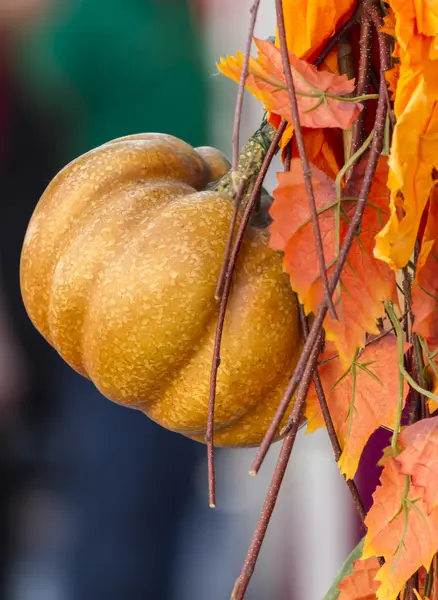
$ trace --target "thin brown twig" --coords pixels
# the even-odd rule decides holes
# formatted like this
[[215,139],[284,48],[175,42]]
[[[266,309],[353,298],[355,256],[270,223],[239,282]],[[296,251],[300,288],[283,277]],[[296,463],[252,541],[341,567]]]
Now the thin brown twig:
[[[390,36],[388,34],[381,32],[381,28],[383,27],[384,23],[380,8],[373,0],[369,0],[364,2],[363,6],[368,12],[373,23],[378,40],[380,64],[380,71],[382,75],[391,68]],[[384,77],[380,77],[379,94],[385,96],[385,91],[382,85],[382,78],[386,88],[386,82]]]
[[310,210],[319,265],[320,273],[325,295],[330,313],[333,319],[337,319],[337,316],[329,286],[321,232],[312,181],[312,173],[305,146],[300,120],[295,85],[293,80],[287,44],[286,32],[285,27],[282,0],[275,0],[276,8],[278,34],[280,43],[280,49],[284,73],[287,85],[294,129],[295,137],[301,161],[306,192]]
[[220,349],[227,306],[231,287],[232,277],[245,230],[250,217],[251,212],[254,207],[263,182],[280,140],[286,127],[286,121],[282,120],[273,138],[263,162],[241,220],[229,258],[224,280],[217,323],[210,381],[210,392],[209,397],[207,427],[205,439],[207,443],[209,494],[209,506],[215,506],[215,480],[214,457],[214,411],[215,405],[217,376],[220,363]]
[[[318,370],[318,365],[317,363],[314,373],[313,379],[316,393],[334,454],[335,461],[338,462],[341,456],[342,451],[330,412]],[[344,475],[346,483],[351,495],[354,504],[357,510],[362,523],[365,527],[365,522],[366,512],[357,487],[354,480],[346,479]],[[305,315],[302,305],[300,305],[300,317],[305,338],[309,335],[308,321]]]
[[[378,161],[383,145],[387,105],[382,93],[379,98],[374,129],[375,133],[369,153],[369,158],[355,211],[345,236],[333,274],[330,281],[330,291],[333,292],[338,282],[352,243],[360,226],[363,214],[376,169]],[[301,379],[316,340],[322,328],[328,307],[327,302],[327,297],[325,296],[320,306],[296,367],[277,410],[260,445],[258,452],[252,466],[253,471],[258,472],[293,396]]]
[[243,599],[253,573],[270,520],[277,501],[279,492],[294,444],[301,421],[301,416],[306,398],[323,340],[324,336],[320,335],[313,349],[303,374],[297,394],[296,402],[292,412],[294,425],[283,440],[279,456],[258,523],[256,528],[240,575],[237,581],[231,596],[232,600],[239,600]]
[[335,47],[339,42],[340,39],[350,31],[353,27],[359,23],[359,10],[357,7],[353,14],[337,32],[332,36],[316,59],[313,64],[319,68],[323,63],[330,53]]
[[247,179],[243,175],[234,201],[234,209],[228,233],[227,240],[220,272],[215,292],[215,299],[220,300],[222,294],[224,281],[232,247],[235,228],[240,207],[247,183]]
[[243,65],[237,94],[232,137],[232,167],[233,171],[237,171],[239,158],[239,142],[240,126],[243,104],[245,83],[248,75],[248,68],[252,41],[260,0],[254,0],[253,4],[250,9],[251,16],[246,45]]
[[[370,73],[370,69],[372,58],[372,45],[374,29],[369,14],[365,13],[362,17],[360,32],[360,51],[356,95],[363,95],[368,93],[370,86],[371,78]],[[362,110],[357,119],[353,125],[352,139],[350,153],[351,158],[364,142],[364,127],[367,108],[367,103],[362,101]],[[350,179],[353,172],[353,166],[346,172],[346,180]]]

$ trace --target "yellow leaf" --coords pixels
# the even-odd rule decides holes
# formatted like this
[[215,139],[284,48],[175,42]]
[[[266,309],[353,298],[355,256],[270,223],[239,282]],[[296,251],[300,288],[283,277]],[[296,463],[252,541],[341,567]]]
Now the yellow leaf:
[[[308,58],[316,53],[333,34],[339,26],[351,13],[355,5],[355,0],[311,0],[283,0],[283,8],[288,50],[300,58]],[[276,42],[278,46],[278,37]]]
[[433,185],[432,171],[438,164],[438,60],[438,3],[425,0],[388,0],[395,17],[396,54],[400,60],[400,68],[395,97],[394,111],[397,119],[391,146],[388,186],[391,191],[391,215],[388,222],[376,238],[375,256],[386,262],[395,270],[406,265],[413,251],[421,218]]
[[[438,132],[438,97],[433,98],[428,93],[424,76],[419,76],[415,90],[410,90],[410,99],[397,121],[394,131],[389,162],[390,170],[388,180],[388,186],[391,191],[391,199],[390,203],[391,215],[389,221],[376,237],[375,256],[386,262],[394,269],[399,269],[406,265],[413,251],[421,219],[433,185],[432,170],[438,163],[438,140],[435,136]],[[397,90],[397,100],[400,100],[400,92],[401,74]]]

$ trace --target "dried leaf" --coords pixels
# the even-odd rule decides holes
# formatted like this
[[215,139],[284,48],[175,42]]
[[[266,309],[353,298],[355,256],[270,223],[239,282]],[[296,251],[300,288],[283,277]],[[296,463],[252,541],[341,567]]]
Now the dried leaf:
[[[347,130],[357,118],[362,108],[360,104],[343,100],[342,96],[348,96],[354,89],[354,80],[349,80],[346,75],[339,76],[327,71],[321,71],[290,53],[290,60],[292,75],[296,89],[300,121],[303,127],[319,128],[336,127]],[[258,54],[257,59],[251,58],[249,62],[249,73],[246,83],[246,88],[264,103],[265,109],[286,119],[289,123],[293,122],[287,85],[283,70],[280,50],[269,41],[256,39]],[[222,58],[217,67],[221,73],[238,81],[243,65],[243,55],[239,53],[234,57]]]
[[405,428],[399,436],[398,440],[405,448],[401,454],[395,459],[400,466],[400,473],[411,476],[413,486],[416,490],[417,495],[422,497],[427,507],[427,513],[430,514],[438,505],[438,417],[431,418],[422,420]]
[[[327,175],[330,179],[335,180],[344,162],[342,131],[335,129],[311,129],[303,128],[303,134],[306,151],[310,163]],[[298,157],[298,151],[295,144],[293,150],[293,158]]]
[[[373,432],[380,427],[394,428],[398,407],[397,341],[394,335],[389,334],[376,342],[368,345],[364,350],[346,370],[338,358],[334,358],[320,365],[319,372],[329,408],[343,452],[339,461],[341,472],[349,479],[354,478],[363,449]],[[318,428],[325,426],[314,387],[310,388],[306,404],[307,432],[312,432]],[[328,351],[321,356],[321,361],[334,354],[330,346]],[[405,382],[404,391],[404,402],[409,388]],[[406,343],[405,352],[410,347]]]
[[[438,163],[438,103],[428,94],[424,79],[420,77],[417,87],[412,91],[412,78],[408,83],[410,98],[404,111],[399,116],[396,111],[397,122],[394,131],[389,162],[390,168],[388,183],[391,193],[391,215],[388,222],[376,238],[375,256],[389,264],[394,269],[399,269],[406,265],[413,251],[421,219],[433,185],[432,170]],[[399,88],[404,83],[404,73],[401,67],[397,91],[396,107],[401,95],[405,91]]]
[[[343,135],[341,130],[334,128],[318,129],[302,127],[302,131],[308,160],[329,177],[334,180],[339,172],[340,169],[344,163],[344,148]],[[320,69],[339,75],[337,59],[337,51],[333,50],[327,57]],[[279,144],[283,150],[293,137],[293,124],[288,124]],[[268,113],[268,121],[277,129],[282,117],[273,113]],[[292,145],[292,156],[295,157],[299,156],[296,144]]]
[[424,0],[390,0],[389,3],[395,15],[396,54],[400,60],[399,76],[396,89],[394,110],[397,120],[392,141],[390,159],[390,171],[388,185],[391,191],[391,217],[376,239],[375,255],[395,269],[405,266],[412,254],[423,212],[433,185],[432,171],[438,164],[438,14],[437,3]]
[[438,188],[434,186],[430,199],[428,215],[417,266],[416,275],[412,290],[412,309],[415,316],[413,331],[423,337],[432,349],[438,347]]
[[317,0],[283,0],[283,7],[288,49],[300,58],[308,58],[316,53],[327,40],[331,37],[346,18],[351,14],[355,4],[355,0]]
[[342,580],[339,586],[340,594],[337,600],[376,600],[376,594],[379,584],[375,579],[376,574],[379,569],[379,564],[376,557],[372,557],[364,560],[358,560],[354,562],[353,572]]
[[376,595],[379,600],[395,600],[407,580],[423,565],[428,571],[434,555],[438,549],[438,508],[427,514],[427,506],[418,495],[418,490],[409,485],[409,478],[401,473],[395,458],[389,458],[385,464],[380,480],[380,484],[373,496],[373,504],[366,518],[365,524],[368,530],[365,539],[363,557],[382,556],[385,562],[376,575],[376,579],[381,583]]
[[[365,210],[360,234],[354,241],[341,275],[341,282],[333,296],[338,311],[339,321],[327,316],[324,323],[328,339],[334,341],[343,361],[350,364],[357,348],[364,346],[366,332],[378,333],[375,321],[384,315],[383,301],[395,298],[395,277],[388,267],[373,257],[374,236],[380,228],[387,213],[389,191],[386,186],[387,165],[386,160],[381,158],[373,183],[368,204]],[[270,212],[273,222],[270,227],[270,247],[284,251],[284,268],[289,274],[292,288],[297,292],[306,313],[315,312],[323,297],[323,292],[308,199],[305,190],[301,162],[295,158],[291,164],[291,172],[277,174],[279,185],[274,192],[274,200]],[[328,274],[330,278],[334,269],[337,256],[336,250],[337,218],[337,200],[335,184],[318,169],[312,167],[312,179]],[[343,240],[355,207],[362,176],[360,173],[357,180],[350,180],[347,195],[349,200],[343,200],[339,223],[340,245]]]
[[387,0],[395,16],[395,35],[402,47],[412,54],[413,38],[419,36],[436,38],[438,34],[438,6],[436,2],[428,0]]
[[389,8],[388,13],[384,18],[384,24],[380,29],[381,32],[389,35],[395,38],[396,37],[395,28],[396,24],[396,20],[394,12],[391,8]]
[[394,101],[396,96],[396,92],[400,75],[400,66],[397,62],[393,68],[385,72],[385,78],[388,84],[388,88],[391,93]]
[[[302,128],[303,138],[307,156],[310,163],[314,165],[329,177],[330,179],[335,180],[338,173],[344,162],[344,154],[343,139],[341,130],[333,129],[320,129]],[[284,149],[293,136],[293,127],[288,125],[282,137],[280,147]],[[281,119],[272,113],[271,113],[269,117],[269,121],[276,129]],[[295,143],[292,147],[292,155],[294,158],[298,157],[298,150]],[[281,158],[284,160],[284,151]]]

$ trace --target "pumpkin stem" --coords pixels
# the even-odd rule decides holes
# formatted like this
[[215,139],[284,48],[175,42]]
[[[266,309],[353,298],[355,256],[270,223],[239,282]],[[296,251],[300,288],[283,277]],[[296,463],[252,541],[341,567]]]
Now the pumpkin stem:
[[[248,200],[270,144],[275,134],[275,130],[267,121],[263,121],[261,126],[248,141],[242,149],[239,156],[238,169],[235,173],[232,169],[219,180],[208,187],[215,191],[226,193],[235,198],[240,185],[244,178],[246,181],[242,202],[243,207]],[[267,193],[262,189],[262,196]]]

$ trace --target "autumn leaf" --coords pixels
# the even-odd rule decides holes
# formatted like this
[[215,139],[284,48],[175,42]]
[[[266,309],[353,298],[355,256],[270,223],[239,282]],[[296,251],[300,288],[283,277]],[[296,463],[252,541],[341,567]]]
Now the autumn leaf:
[[[303,134],[307,157],[310,163],[327,175],[330,179],[335,180],[344,162],[342,131],[334,129],[311,129],[303,128]],[[298,149],[294,144],[292,156],[298,159]]]
[[312,0],[282,0],[283,7],[287,44],[290,51],[300,58],[308,58],[314,55],[335,32],[351,13],[355,5],[355,0],[320,0],[316,2]]
[[438,417],[422,420],[404,429],[399,436],[398,440],[405,448],[401,454],[395,459],[400,467],[400,473],[411,476],[413,488],[426,504],[428,515],[438,506]]
[[[333,296],[339,319],[334,321],[329,314],[324,321],[327,338],[335,343],[343,361],[349,365],[357,349],[364,346],[366,332],[378,333],[375,321],[384,315],[383,301],[394,299],[396,287],[394,275],[387,266],[373,257],[374,238],[388,213],[387,164],[383,157],[379,163],[363,218],[360,235],[354,240],[341,275],[340,284]],[[288,272],[292,288],[296,291],[307,314],[316,311],[323,298],[323,292],[308,200],[305,190],[301,162],[297,159],[292,159],[290,172],[276,174],[279,185],[274,191],[274,201],[269,212],[274,222],[270,226],[270,247],[284,251],[284,268]],[[334,270],[337,256],[337,247],[342,243],[355,208],[365,162],[361,162],[359,177],[350,180],[348,190],[344,190],[345,199],[341,204],[343,209],[339,211],[335,183],[317,168],[312,167],[312,179],[329,279]]]
[[[376,238],[375,256],[389,264],[394,269],[399,269],[406,265],[413,251],[421,219],[433,185],[432,170],[438,163],[438,104],[428,93],[424,79],[420,78],[415,89],[411,90],[412,78],[409,84],[410,96],[408,104],[401,115],[396,115],[398,120],[394,129],[389,163],[390,167],[388,186],[391,191],[391,215],[388,222]],[[403,72],[401,68],[397,91],[396,106],[402,92],[399,87],[403,82]]]
[[389,8],[388,13],[384,18],[384,24],[380,29],[381,32],[389,35],[395,38],[396,37],[395,28],[396,24],[396,20],[394,12],[391,8]]
[[[344,148],[343,135],[341,130],[334,128],[318,129],[302,127],[302,132],[308,160],[334,181],[340,170],[344,163]],[[321,70],[326,70],[334,74],[339,74],[337,59],[337,51],[333,50],[328,56],[321,67]],[[284,149],[292,139],[293,135],[293,125],[289,123],[286,128],[279,143],[280,148]],[[268,120],[272,126],[277,129],[281,121],[281,117],[273,113],[268,113]],[[298,157],[299,156],[296,144],[292,145],[292,157]],[[284,152],[282,156],[284,161]]]
[[438,36],[438,6],[436,2],[425,0],[388,0],[388,3],[395,16],[395,34],[397,39],[404,49],[412,54],[412,47],[415,43],[414,37],[419,36],[435,38]]
[[366,559],[375,556],[382,556],[386,563],[377,571],[376,579],[381,583],[377,592],[377,600],[395,600],[407,580],[422,566],[428,570],[434,555],[438,549],[438,507],[428,514],[426,504],[418,495],[418,490],[411,485],[408,477],[402,474],[395,458],[391,458],[386,461],[380,480],[380,484],[373,496],[373,504],[365,520],[367,531],[362,558]]
[[378,582],[374,580],[380,565],[376,557],[371,557],[367,559],[355,561],[353,565],[353,572],[343,579],[338,586],[340,593],[337,600],[376,600],[376,594],[379,584]]
[[430,197],[429,209],[426,226],[421,245],[421,249],[418,260],[415,279],[412,289],[412,309],[415,316],[413,331],[423,337],[431,349],[438,348],[438,188],[435,186]]
[[[354,90],[355,82],[348,79],[346,75],[336,75],[327,71],[321,71],[290,53],[291,70],[297,95],[300,121],[303,127],[319,128],[336,127],[347,130],[357,118],[362,108],[361,104],[344,100]],[[257,59],[251,58],[249,62],[249,73],[246,83],[246,88],[264,103],[265,109],[286,119],[289,123],[293,123],[289,95],[283,70],[280,49],[267,40],[254,39],[258,50]],[[239,82],[243,64],[243,55],[237,52],[237,55],[221,59],[218,68],[221,73]]]
[[389,0],[395,17],[396,54],[400,62],[399,73],[395,95],[394,113],[397,120],[393,134],[389,163],[390,169],[388,184],[391,191],[391,217],[376,239],[375,255],[396,270],[406,265],[413,251],[421,219],[433,185],[432,171],[438,164],[438,34],[437,3],[423,0]]
[[[335,180],[340,170],[344,163],[344,151],[342,131],[334,128],[322,129],[302,128],[303,137],[307,156],[309,161],[331,179]],[[291,141],[293,134],[293,127],[288,125],[281,139],[279,146],[283,149],[282,156],[283,163],[285,155],[284,150],[287,144]],[[281,120],[280,116],[270,113],[269,118],[269,122],[277,129]],[[299,158],[298,148],[295,143],[292,147],[292,158]]]
[[385,78],[388,84],[388,88],[392,95],[393,101],[396,96],[396,92],[400,75],[400,66],[397,62],[394,67],[389,70],[385,72]]
[[[338,358],[323,361],[334,354],[330,348],[321,357],[322,363],[319,367],[319,373],[330,411],[341,446],[342,452],[339,462],[339,467],[347,479],[352,479],[356,473],[362,452],[369,438],[375,430],[381,427],[394,428],[398,409],[398,387],[399,375],[397,366],[397,341],[392,333],[369,345],[355,359],[346,370]],[[307,432],[311,433],[318,428],[325,426],[314,387],[309,390],[306,407]],[[408,387],[405,381],[403,398],[406,399]],[[410,347],[406,343],[405,352]]]

